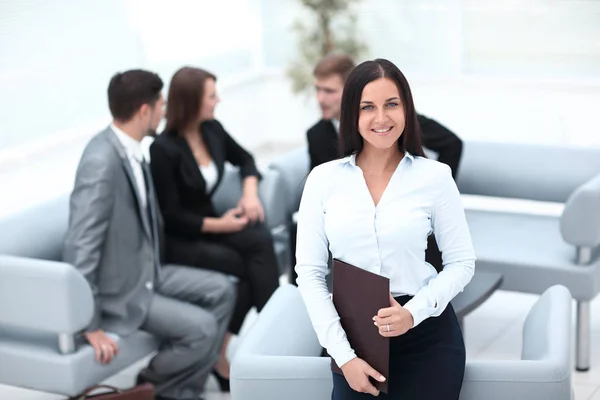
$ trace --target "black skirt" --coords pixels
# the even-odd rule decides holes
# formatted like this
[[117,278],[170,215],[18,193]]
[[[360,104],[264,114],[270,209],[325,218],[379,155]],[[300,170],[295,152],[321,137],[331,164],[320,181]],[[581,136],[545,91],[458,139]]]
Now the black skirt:
[[[466,357],[465,348],[462,333],[453,308],[450,303],[440,316],[427,318],[416,327],[401,335],[390,339],[390,375],[388,379],[388,394],[381,393],[378,398],[400,400],[458,400],[464,376]],[[348,384],[343,376],[333,373],[333,389],[332,400],[371,399],[374,397],[369,394],[355,392]],[[402,306],[410,300],[411,296],[402,296],[395,298]]]

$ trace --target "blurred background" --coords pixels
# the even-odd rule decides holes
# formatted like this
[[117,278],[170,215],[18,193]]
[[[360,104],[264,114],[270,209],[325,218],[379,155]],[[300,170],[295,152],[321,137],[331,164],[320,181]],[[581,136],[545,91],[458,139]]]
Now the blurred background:
[[[110,123],[106,94],[107,83],[114,72],[134,68],[145,68],[159,73],[167,86],[174,71],[184,65],[198,66],[216,73],[221,101],[216,114],[229,132],[263,164],[276,154],[304,144],[306,129],[319,119],[319,111],[309,88],[297,93],[290,71],[293,66],[313,69],[301,54],[310,53],[316,42],[306,38],[323,20],[307,5],[324,4],[328,1],[274,0],[79,0],[0,0],[0,188],[0,215],[6,215],[71,190],[76,166],[86,140]],[[351,1],[329,16],[331,33],[365,46],[358,60],[380,57],[394,61],[409,79],[418,111],[443,123],[462,138],[495,141],[516,141],[583,146],[600,146],[600,131],[596,117],[600,109],[600,0],[365,0]]]

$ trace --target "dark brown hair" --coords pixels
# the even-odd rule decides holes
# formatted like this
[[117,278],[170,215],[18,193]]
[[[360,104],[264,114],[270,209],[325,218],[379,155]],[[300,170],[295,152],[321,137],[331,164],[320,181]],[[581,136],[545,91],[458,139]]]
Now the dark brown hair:
[[376,59],[372,61],[367,61],[357,66],[349,76],[344,87],[342,98],[340,124],[341,152],[343,157],[358,153],[362,150],[364,143],[363,139],[358,130],[358,124],[361,98],[364,87],[369,83],[378,79],[385,78],[391,79],[397,86],[404,110],[405,116],[405,128],[398,141],[398,146],[401,152],[409,151],[412,155],[425,157],[421,142],[421,133],[409,85],[404,75],[392,62],[384,59]]
[[330,54],[321,59],[314,68],[313,75],[317,78],[325,78],[334,75],[339,75],[344,83],[346,81],[351,71],[355,68],[355,64],[353,60],[350,56],[343,54]]
[[187,67],[183,67],[174,74],[171,80],[168,95],[166,113],[166,133],[172,135],[178,135],[191,122],[198,117],[202,102],[206,80],[211,79],[216,80],[216,76],[209,72],[199,68]]
[[127,122],[132,118],[142,105],[147,104],[154,106],[160,97],[163,87],[163,83],[160,77],[155,73],[139,69],[116,73],[111,79],[108,86],[108,98],[109,108],[113,118],[118,121],[123,122]]

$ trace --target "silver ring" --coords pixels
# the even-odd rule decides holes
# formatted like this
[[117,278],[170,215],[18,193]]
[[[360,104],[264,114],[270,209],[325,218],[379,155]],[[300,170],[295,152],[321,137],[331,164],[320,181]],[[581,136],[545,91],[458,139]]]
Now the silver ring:
[[387,330],[387,332],[390,332],[390,325],[388,324],[386,324]]

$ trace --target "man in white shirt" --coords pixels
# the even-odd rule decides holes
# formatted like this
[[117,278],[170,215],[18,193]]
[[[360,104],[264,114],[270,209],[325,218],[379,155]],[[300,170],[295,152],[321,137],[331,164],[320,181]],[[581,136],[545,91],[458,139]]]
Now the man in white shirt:
[[141,372],[137,381],[154,383],[158,400],[199,399],[208,375],[216,363],[235,301],[235,290],[227,276],[212,271],[160,264],[160,236],[162,222],[149,169],[143,157],[140,142],[145,136],[154,135],[163,114],[162,80],[156,74],[139,69],[116,74],[111,80],[108,89],[108,97],[113,123],[89,142],[81,158],[70,203],[69,227],[66,239],[64,259],[76,267],[90,283],[95,301],[94,317],[83,336],[94,348],[98,362],[108,363],[120,355],[118,345],[106,332],[125,337],[139,330],[147,331],[165,342],[147,368]]

